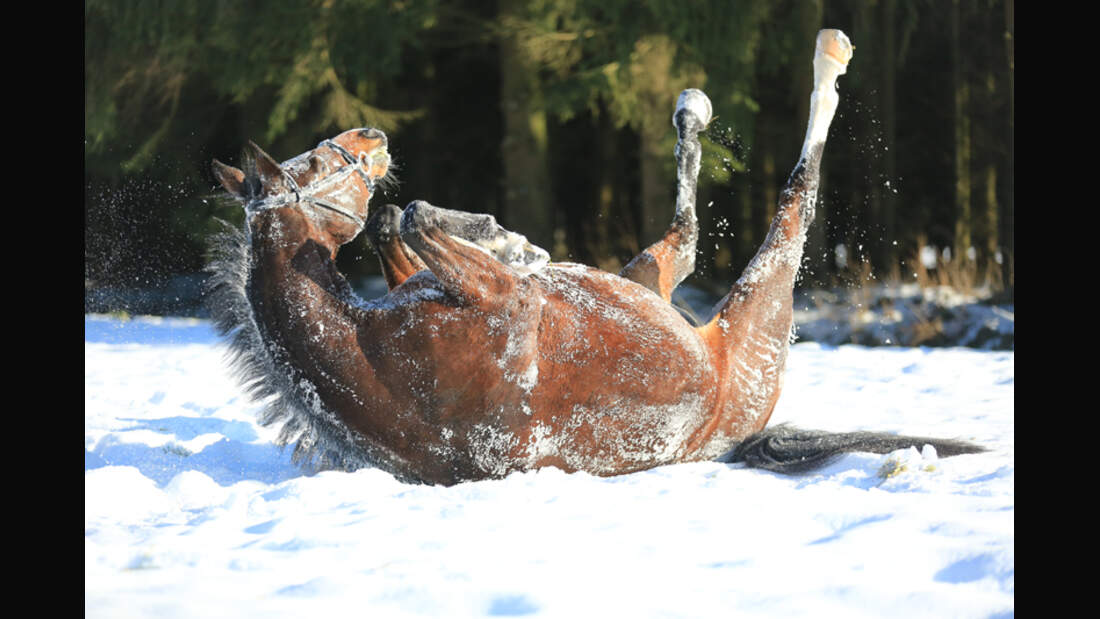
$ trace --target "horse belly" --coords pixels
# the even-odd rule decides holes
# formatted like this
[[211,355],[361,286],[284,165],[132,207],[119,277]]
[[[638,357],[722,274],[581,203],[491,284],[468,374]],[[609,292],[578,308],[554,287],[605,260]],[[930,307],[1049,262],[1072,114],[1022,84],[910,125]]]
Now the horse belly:
[[684,460],[687,440],[712,416],[714,379],[705,348],[693,330],[675,310],[649,290],[602,272],[589,273],[579,268],[560,273],[551,268],[533,276],[516,298],[495,308],[435,306],[433,298],[411,306],[407,320],[391,332],[391,348],[405,351],[399,381],[388,385],[388,392],[404,391],[407,410],[395,411],[397,419],[418,420],[404,425],[409,459],[422,463],[422,477],[452,481],[505,476],[509,471],[553,467],[608,476]]
[[687,441],[709,419],[714,395],[712,369],[704,346],[690,326],[670,305],[640,286],[599,271],[577,270],[551,273],[546,290],[539,345],[539,381],[534,393],[534,414],[522,453],[528,468],[552,465],[568,470],[580,470],[607,475],[642,469],[684,459]]

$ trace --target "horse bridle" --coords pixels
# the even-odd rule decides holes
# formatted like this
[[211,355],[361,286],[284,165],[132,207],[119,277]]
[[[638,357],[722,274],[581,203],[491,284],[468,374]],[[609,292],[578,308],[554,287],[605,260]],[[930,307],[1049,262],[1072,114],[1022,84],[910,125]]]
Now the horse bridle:
[[291,187],[292,192],[251,201],[244,208],[249,215],[261,211],[291,206],[305,202],[336,212],[352,220],[360,230],[365,226],[365,221],[356,214],[337,204],[318,198],[315,194],[341,181],[354,172],[359,174],[372,195],[376,184],[364,167],[371,153],[361,152],[357,158],[344,147],[330,139],[325,139],[315,148],[327,147],[339,153],[347,164],[334,173],[310,183],[304,187],[299,186],[296,180],[280,165],[280,170]]

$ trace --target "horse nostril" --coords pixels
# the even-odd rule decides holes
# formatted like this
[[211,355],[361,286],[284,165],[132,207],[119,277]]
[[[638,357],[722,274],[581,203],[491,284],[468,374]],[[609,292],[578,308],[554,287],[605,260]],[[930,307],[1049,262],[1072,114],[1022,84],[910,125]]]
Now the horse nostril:
[[360,130],[360,137],[366,139],[377,140],[381,140],[383,146],[388,146],[388,141],[387,136],[381,130],[374,128],[368,128]]

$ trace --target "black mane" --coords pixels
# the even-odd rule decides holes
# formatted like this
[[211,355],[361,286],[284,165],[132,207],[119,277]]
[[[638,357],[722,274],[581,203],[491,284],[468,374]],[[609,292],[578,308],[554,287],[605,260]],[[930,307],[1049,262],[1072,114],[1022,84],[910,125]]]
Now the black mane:
[[396,459],[367,444],[322,403],[313,385],[287,362],[285,352],[265,334],[255,318],[248,291],[252,257],[250,242],[246,232],[220,219],[223,230],[212,237],[208,246],[209,260],[206,270],[210,273],[204,296],[217,332],[226,339],[228,360],[237,379],[253,401],[266,401],[257,419],[262,426],[282,425],[276,444],[282,446],[296,442],[292,456],[293,463],[315,470],[335,469],[350,470],[371,466],[385,469],[401,479],[409,479],[392,465]]

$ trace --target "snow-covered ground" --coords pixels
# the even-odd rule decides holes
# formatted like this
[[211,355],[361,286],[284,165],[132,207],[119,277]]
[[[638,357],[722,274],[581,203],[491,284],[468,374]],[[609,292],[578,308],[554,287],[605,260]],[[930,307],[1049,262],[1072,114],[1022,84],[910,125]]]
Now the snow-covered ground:
[[963,346],[985,350],[1014,350],[1014,303],[1010,300],[993,301],[992,294],[988,289],[963,293],[948,286],[888,285],[866,285],[853,288],[828,290],[799,290],[795,302],[795,320],[800,339],[835,345],[847,343],[871,346],[892,345]]
[[220,345],[207,322],[190,319],[114,319],[85,316],[85,614],[89,617],[295,617],[324,615],[367,617],[447,616],[632,617],[1001,617],[1014,615],[1014,352],[955,348],[831,347],[816,343],[795,344],[789,359],[786,386],[772,420],[827,430],[872,430],[969,439],[991,448],[989,453],[942,459],[912,450],[887,455],[851,454],[812,474],[794,478],[715,462],[675,465],[611,479],[546,470],[447,488],[401,484],[378,470],[314,473],[297,469],[273,442],[275,431],[255,425],[256,404],[247,400],[225,368]]

